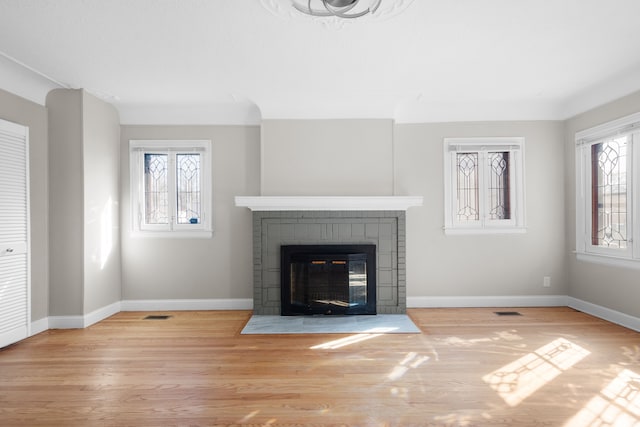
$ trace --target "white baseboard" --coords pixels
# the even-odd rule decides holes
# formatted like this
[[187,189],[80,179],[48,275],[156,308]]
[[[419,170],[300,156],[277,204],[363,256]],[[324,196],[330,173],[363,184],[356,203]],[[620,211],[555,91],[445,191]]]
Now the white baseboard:
[[191,299],[169,300],[123,300],[121,303],[121,311],[157,311],[161,310],[172,311],[201,310],[251,310],[253,307],[253,300],[249,298],[247,299]]
[[50,329],[49,324],[49,319],[50,318],[47,317],[34,321],[31,322],[30,331],[30,336],[32,336],[38,334],[47,330]]
[[407,308],[444,308],[467,307],[540,307],[567,306],[567,297],[563,295],[556,295],[540,296],[533,295],[529,296],[467,296],[459,297],[455,296],[407,297]]
[[[547,296],[475,296],[455,297],[451,296],[415,297],[407,297],[407,308],[442,308],[465,307],[542,307],[567,306],[602,319],[628,328],[640,332],[640,319],[611,309],[568,296],[560,295],[551,295]],[[52,316],[32,322],[31,327],[31,336],[49,329],[71,329],[88,327],[121,311],[151,311],[216,310],[250,310],[254,307],[252,299],[224,299],[190,300],[124,300],[99,309],[83,316]]]
[[48,319],[49,329],[80,329],[84,328],[84,316],[74,315],[72,316],[50,316]]
[[96,310],[84,316],[84,327],[88,327],[117,313],[121,311],[121,302],[119,301],[109,305]]
[[553,295],[549,296],[481,296],[447,297],[438,296],[428,297],[407,297],[407,308],[443,308],[466,307],[542,307],[567,306],[602,319],[631,329],[640,332],[640,318],[634,317],[621,312],[575,298],[563,295]]
[[567,306],[602,319],[628,328],[640,332],[640,318],[628,315],[618,311],[614,310],[572,297],[567,297]]
[[101,308],[85,315],[55,316],[51,316],[37,320],[31,323],[31,328],[30,335],[35,335],[50,329],[80,329],[88,327],[121,311],[152,311],[165,310],[169,311],[198,310],[251,310],[253,307],[253,299],[210,299],[208,300],[130,300],[120,301]]
[[48,323],[49,329],[80,329],[88,327],[117,313],[121,311],[121,302],[117,302],[98,309],[85,315],[61,316],[50,316],[48,319]]

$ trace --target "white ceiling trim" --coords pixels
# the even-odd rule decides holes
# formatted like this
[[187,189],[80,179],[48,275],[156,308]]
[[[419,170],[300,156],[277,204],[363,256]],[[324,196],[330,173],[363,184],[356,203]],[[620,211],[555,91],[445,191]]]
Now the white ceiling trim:
[[564,102],[560,107],[560,119],[567,119],[628,95],[640,90],[640,62],[637,66],[623,73],[618,74],[605,81],[592,86],[581,93],[574,96]]
[[259,125],[262,119],[259,107],[248,101],[233,103],[221,103],[206,105],[188,105],[184,106],[176,105],[150,105],[146,106],[128,105],[115,105],[119,112],[121,124],[128,125],[164,125],[168,124],[175,125]]
[[[640,63],[638,66],[595,85],[567,100],[556,101],[539,99],[518,101],[484,100],[462,100],[458,102],[426,100],[419,96],[412,100],[396,101],[388,99],[380,102],[370,102],[365,105],[356,101],[352,105],[342,102],[301,105],[287,104],[271,105],[267,102],[257,103],[245,98],[226,103],[216,102],[203,105],[138,105],[122,103],[116,100],[107,99],[91,89],[84,89],[100,98],[114,105],[119,112],[121,123],[127,125],[259,125],[263,119],[334,119],[338,118],[361,119],[392,119],[397,123],[417,123],[483,121],[540,120],[565,120],[640,90]],[[47,94],[54,89],[72,87],[47,76],[43,73],[0,52],[0,78],[2,89],[41,105],[45,105]]]
[[54,89],[68,87],[52,79],[5,54],[0,51],[0,82],[2,82],[0,89],[4,90],[36,103],[41,105],[45,104],[47,94]]

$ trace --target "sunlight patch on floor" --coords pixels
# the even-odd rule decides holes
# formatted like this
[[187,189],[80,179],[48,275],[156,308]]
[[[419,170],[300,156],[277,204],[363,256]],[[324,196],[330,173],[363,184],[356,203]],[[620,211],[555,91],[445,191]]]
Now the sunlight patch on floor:
[[565,424],[565,427],[600,426],[636,426],[640,425],[640,375],[630,370],[626,369],[615,378],[596,396],[587,403],[584,408]]
[[523,339],[517,332],[517,330],[510,330],[506,331],[493,332],[493,336],[488,337],[468,339],[455,336],[447,337],[443,339],[439,339],[439,341],[448,346],[465,347],[470,347],[478,344],[496,341],[518,341]]
[[255,410],[248,414],[239,421],[239,423],[245,423],[256,416],[260,411],[259,410]]
[[404,376],[410,369],[415,369],[422,365],[422,364],[430,359],[428,356],[420,356],[415,352],[408,352],[404,359],[397,364],[388,375],[387,378],[390,380],[397,380]]
[[367,340],[380,336],[395,329],[395,328],[381,328],[374,328],[370,329],[367,333],[356,334],[351,336],[331,341],[321,344],[310,347],[310,349],[335,349],[343,347]]
[[509,406],[516,406],[552,380],[590,354],[587,350],[563,338],[558,338],[550,343],[483,377],[484,381],[501,396]]

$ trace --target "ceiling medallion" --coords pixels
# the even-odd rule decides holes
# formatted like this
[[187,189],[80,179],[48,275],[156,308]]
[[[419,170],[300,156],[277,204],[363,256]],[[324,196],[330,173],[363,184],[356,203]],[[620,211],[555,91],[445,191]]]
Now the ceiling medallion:
[[261,0],[261,4],[268,10],[278,16],[292,20],[309,19],[339,27],[345,22],[356,22],[375,21],[387,19],[396,15],[408,7],[414,0]]
[[303,13],[313,16],[324,17],[335,16],[341,18],[358,18],[370,13],[375,13],[380,6],[381,0],[373,0],[366,5],[367,1],[353,0],[317,0],[314,4],[311,0],[307,0],[304,5],[293,0],[293,7]]

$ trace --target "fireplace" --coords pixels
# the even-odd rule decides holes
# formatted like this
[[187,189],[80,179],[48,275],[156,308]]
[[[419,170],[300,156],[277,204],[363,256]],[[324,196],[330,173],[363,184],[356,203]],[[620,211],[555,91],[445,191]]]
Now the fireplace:
[[321,314],[330,315],[376,314],[376,246],[371,244],[361,245],[281,245],[281,315]]
[[254,255],[253,259],[254,273],[254,314],[267,315],[281,315],[281,289],[282,273],[281,246],[286,245],[361,245],[366,244],[375,246],[376,314],[406,314],[405,235],[405,211],[254,211],[253,216]]
[[422,206],[422,196],[236,196],[236,205],[249,208],[253,214],[253,313],[259,315],[282,315],[281,301],[282,297],[281,250],[282,245],[375,245],[375,290],[375,300],[369,292],[366,299],[375,301],[375,313],[380,314],[406,314],[406,210],[413,206]]

